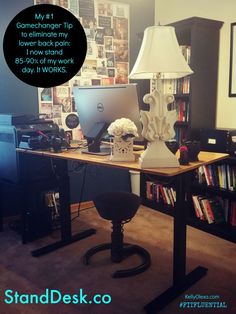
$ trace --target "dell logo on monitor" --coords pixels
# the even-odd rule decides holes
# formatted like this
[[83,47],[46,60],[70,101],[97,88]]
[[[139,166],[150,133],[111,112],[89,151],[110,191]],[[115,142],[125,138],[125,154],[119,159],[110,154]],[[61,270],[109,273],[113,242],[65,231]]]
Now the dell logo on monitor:
[[102,103],[98,103],[97,105],[97,109],[99,112],[103,112],[104,110],[104,105]]

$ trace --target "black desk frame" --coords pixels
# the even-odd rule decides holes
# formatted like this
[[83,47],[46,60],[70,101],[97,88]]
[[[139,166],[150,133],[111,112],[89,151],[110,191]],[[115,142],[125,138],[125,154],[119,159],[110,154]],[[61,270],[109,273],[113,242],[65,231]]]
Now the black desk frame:
[[[186,275],[186,235],[187,229],[185,207],[185,191],[184,187],[186,183],[185,181],[188,176],[188,172],[186,173],[182,173],[175,176],[176,184],[176,205],[174,209],[173,259],[173,282],[172,286],[145,306],[144,308],[147,314],[153,314],[157,313],[199,280],[207,274],[207,268],[200,266],[194,269],[193,271]],[[64,159],[55,159],[56,170],[59,177],[59,185],[60,205],[63,210],[61,210],[61,240],[57,242],[36,250],[32,252],[32,255],[36,257],[45,254],[72,243],[87,237],[95,233],[95,229],[89,229],[72,236],[71,231],[70,202],[70,182],[68,174],[68,162]]]
[[[68,161],[65,159],[56,159],[55,162],[55,170],[58,176],[59,184],[59,191],[60,207],[63,209],[60,211],[61,227],[61,239],[57,242],[53,243],[41,248],[35,250],[31,252],[32,256],[37,257],[48,253],[77,241],[81,240],[96,233],[96,230],[92,228],[78,233],[72,236],[71,224],[71,220],[70,197],[70,179],[68,173]],[[44,157],[47,158],[52,158],[50,157]]]
[[[33,256],[38,256],[49,252],[95,233],[95,229],[90,229],[75,236],[72,236],[71,231],[69,192],[69,179],[67,165],[67,160],[74,159],[79,162],[96,164],[113,167],[119,167],[125,169],[134,169],[145,173],[146,172],[155,176],[163,176],[176,180],[176,203],[174,209],[173,256],[173,285],[145,306],[144,309],[147,314],[156,314],[168,304],[207,274],[207,268],[199,266],[186,275],[186,233],[187,229],[185,207],[185,184],[187,184],[188,175],[195,169],[202,164],[207,164],[224,159],[229,155],[225,154],[209,153],[205,152],[205,161],[194,164],[186,168],[181,168],[177,171],[170,172],[172,171],[161,170],[141,169],[135,164],[110,163],[104,160],[88,159],[84,157],[74,157],[71,153],[67,158],[66,154],[60,157],[56,155],[40,153],[51,158],[56,158],[58,165],[59,184],[60,200],[62,209],[62,220],[61,241],[40,249],[33,252]],[[213,154],[213,156],[209,156],[209,154]]]
[[173,244],[173,281],[172,286],[165,291],[145,306],[144,308],[147,314],[153,314],[157,313],[161,310],[176,298],[207,274],[207,268],[199,266],[192,271],[186,275],[186,237],[187,229],[186,220],[185,197],[185,191],[184,187],[186,183],[189,173],[182,173],[176,176],[176,204],[174,208],[174,221]]

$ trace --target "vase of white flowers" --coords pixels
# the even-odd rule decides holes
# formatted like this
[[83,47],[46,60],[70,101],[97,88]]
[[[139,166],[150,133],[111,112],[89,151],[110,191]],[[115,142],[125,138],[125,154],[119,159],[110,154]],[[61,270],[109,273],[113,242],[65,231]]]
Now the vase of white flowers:
[[124,118],[119,118],[121,119],[117,119],[113,122],[112,122],[108,128],[108,134],[112,136],[113,138],[113,147],[111,155],[110,160],[117,161],[134,161],[135,157],[133,153],[133,138],[138,135],[136,125],[130,119]]

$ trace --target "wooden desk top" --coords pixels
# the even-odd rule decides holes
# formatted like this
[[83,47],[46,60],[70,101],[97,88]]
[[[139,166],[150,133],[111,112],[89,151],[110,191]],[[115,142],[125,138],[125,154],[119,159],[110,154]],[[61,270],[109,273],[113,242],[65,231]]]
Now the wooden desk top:
[[102,166],[107,166],[129,170],[134,170],[147,173],[160,175],[165,176],[175,176],[192,170],[197,168],[202,165],[213,163],[225,159],[230,155],[223,153],[205,152],[203,151],[199,153],[199,162],[192,162],[188,165],[170,168],[148,168],[142,169],[138,163],[138,158],[141,152],[134,152],[137,161],[131,162],[124,162],[110,161],[108,156],[102,156],[85,154],[81,153],[78,149],[74,151],[70,150],[64,152],[58,153],[54,153],[49,151],[45,151],[29,150],[17,148],[17,152],[43,156],[47,157],[64,159],[84,162],[90,164],[94,164]]

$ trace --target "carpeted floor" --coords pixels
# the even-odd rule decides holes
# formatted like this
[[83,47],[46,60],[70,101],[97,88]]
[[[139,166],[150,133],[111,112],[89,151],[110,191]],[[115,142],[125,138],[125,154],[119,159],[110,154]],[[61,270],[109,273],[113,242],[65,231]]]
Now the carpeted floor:
[[[82,258],[87,249],[93,246],[110,240],[110,223],[100,218],[94,209],[87,210],[82,212],[79,219],[72,225],[74,231],[93,227],[97,229],[97,234],[39,258],[31,257],[30,251],[56,239],[58,235],[54,232],[52,236],[35,241],[22,246],[19,235],[6,227],[4,232],[0,234],[0,272],[0,314],[15,314],[21,313],[39,314],[69,313],[90,314],[140,314],[144,312],[142,307],[167,288],[171,284],[172,278],[172,218],[142,206],[134,219],[125,226],[125,241],[138,244],[148,249],[152,256],[152,267],[144,273],[128,278],[114,279],[110,276],[115,269],[128,267],[138,261],[133,257],[119,265],[110,263],[109,252],[104,252],[94,256],[92,263],[88,266],[83,265]],[[196,284],[183,295],[166,307],[161,313],[165,314],[186,313],[236,313],[236,303],[235,299],[236,285],[236,255],[235,244],[228,242],[192,228],[188,228],[188,252],[187,269],[190,270],[199,265],[209,268],[208,275]],[[60,303],[51,305],[43,304],[8,304],[4,303],[5,292],[9,289],[27,294],[40,294],[45,293],[45,289],[55,289],[64,294],[78,294],[81,289],[90,297],[96,294],[109,294],[112,299],[111,304],[66,304]],[[228,308],[219,310],[215,309],[181,309],[179,304],[183,301],[194,301],[186,298],[186,294],[197,296],[199,301],[207,301],[202,298],[207,295],[216,301],[227,302]]]

